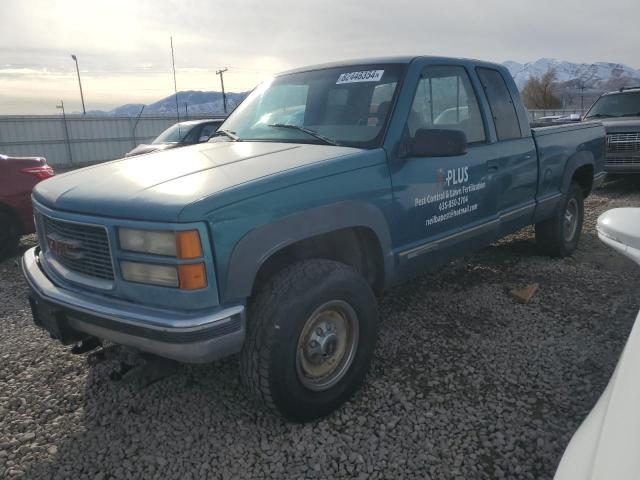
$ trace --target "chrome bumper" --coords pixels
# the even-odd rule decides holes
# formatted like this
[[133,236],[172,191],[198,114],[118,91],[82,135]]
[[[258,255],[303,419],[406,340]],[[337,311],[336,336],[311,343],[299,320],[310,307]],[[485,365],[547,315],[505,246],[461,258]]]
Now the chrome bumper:
[[96,337],[143,351],[187,363],[206,363],[236,353],[241,349],[245,334],[245,309],[242,304],[197,315],[176,311],[167,311],[129,304],[106,296],[74,291],[58,287],[46,276],[39,263],[37,246],[25,252],[22,259],[22,270],[31,290],[31,303],[34,310],[34,319],[38,325],[46,329],[54,336],[60,329],[47,327],[35,318],[38,310],[53,311],[53,322],[60,323],[68,332]]

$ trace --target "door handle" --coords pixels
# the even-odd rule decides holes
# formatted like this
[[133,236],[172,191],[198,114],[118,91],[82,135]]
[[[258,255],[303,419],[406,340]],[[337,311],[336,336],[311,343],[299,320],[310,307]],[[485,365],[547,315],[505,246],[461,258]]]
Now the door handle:
[[489,171],[497,171],[499,168],[499,164],[498,160],[491,160],[487,161],[487,167]]

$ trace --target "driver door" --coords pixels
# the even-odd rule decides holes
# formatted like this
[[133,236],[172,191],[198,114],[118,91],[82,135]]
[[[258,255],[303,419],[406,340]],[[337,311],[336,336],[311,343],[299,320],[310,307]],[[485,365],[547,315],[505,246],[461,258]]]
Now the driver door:
[[495,145],[490,144],[476,94],[466,70],[460,66],[426,66],[419,80],[404,134],[412,138],[418,129],[451,129],[464,131],[468,144],[467,152],[456,156],[424,157],[412,156],[411,150],[405,158],[396,159],[392,171],[393,193],[397,208],[398,256],[401,264],[410,269],[444,261],[452,255],[468,249],[473,249],[491,240],[497,231],[497,201],[494,177],[497,170],[497,154]]

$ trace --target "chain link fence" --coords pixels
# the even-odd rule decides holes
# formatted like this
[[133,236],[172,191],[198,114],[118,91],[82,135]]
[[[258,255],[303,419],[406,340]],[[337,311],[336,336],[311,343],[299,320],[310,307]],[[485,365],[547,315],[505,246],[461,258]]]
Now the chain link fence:
[[[164,130],[176,122],[175,117],[115,117],[67,116],[56,115],[52,116],[0,116],[0,153],[12,156],[44,156],[52,166],[67,168],[91,164],[119,158],[138,144],[150,142]],[[189,115],[189,120],[222,117]]]

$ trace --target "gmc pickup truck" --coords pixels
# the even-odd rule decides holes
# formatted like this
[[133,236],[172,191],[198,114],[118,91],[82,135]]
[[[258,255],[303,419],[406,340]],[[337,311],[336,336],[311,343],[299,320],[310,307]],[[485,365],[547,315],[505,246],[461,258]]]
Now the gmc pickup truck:
[[289,71],[264,82],[233,112],[208,143],[106,163],[61,175],[38,185],[32,196],[40,244],[25,253],[22,262],[35,322],[64,344],[100,339],[182,362],[209,362],[239,352],[243,380],[251,395],[292,421],[307,421],[330,413],[351,396],[367,374],[378,334],[377,294],[447,260],[479,248],[527,225],[535,224],[536,239],[545,255],[568,256],[577,248],[583,221],[583,200],[602,179],[606,135],[599,121],[531,129],[515,85],[505,67],[481,61],[434,57],[403,57],[335,63]]

